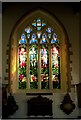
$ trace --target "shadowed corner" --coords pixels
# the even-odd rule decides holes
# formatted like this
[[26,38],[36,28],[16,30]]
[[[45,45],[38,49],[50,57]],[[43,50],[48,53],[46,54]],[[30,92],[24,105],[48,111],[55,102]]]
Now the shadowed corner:
[[[0,120],[2,117],[2,91],[1,82],[0,85]],[[0,77],[0,79],[1,79],[1,78]]]

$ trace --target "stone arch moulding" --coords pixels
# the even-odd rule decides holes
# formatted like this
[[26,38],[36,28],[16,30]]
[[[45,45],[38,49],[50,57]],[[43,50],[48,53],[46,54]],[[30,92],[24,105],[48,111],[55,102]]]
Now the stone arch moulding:
[[[30,12],[26,14],[21,18],[18,21],[15,25],[11,33],[10,39],[9,44],[10,42],[10,53],[9,57],[10,61],[9,70],[10,71],[9,74],[9,91],[13,93],[18,92],[16,91],[20,91],[17,89],[18,73],[18,65],[17,61],[18,59],[17,55],[18,51],[17,49],[18,47],[18,43],[19,37],[22,33],[27,25],[31,23],[31,21],[35,19],[37,16],[42,18],[45,19],[45,20],[47,24],[52,26],[55,30],[56,34],[57,33],[60,40],[61,46],[61,55],[62,53],[61,60],[61,84],[62,88],[59,90],[54,90],[50,91],[49,89],[48,93],[49,91],[51,92],[55,92],[53,91],[59,92],[57,91],[62,92],[64,91],[65,92],[69,91],[68,92],[70,91],[71,78],[70,65],[69,45],[69,42],[67,33],[61,22],[53,15],[42,9],[37,9],[32,12]],[[25,91],[27,92],[27,88]],[[24,91],[23,89],[22,91]]]

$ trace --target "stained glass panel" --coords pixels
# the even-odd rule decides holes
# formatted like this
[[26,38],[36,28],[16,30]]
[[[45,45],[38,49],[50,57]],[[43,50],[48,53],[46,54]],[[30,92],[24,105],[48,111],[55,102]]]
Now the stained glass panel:
[[36,36],[33,32],[32,37],[31,41],[30,39],[30,44],[34,43],[38,43],[37,39],[36,41]]
[[36,46],[37,45],[32,45],[30,48],[30,54],[29,52],[30,58],[30,88],[33,89],[37,89],[38,87],[38,68],[37,70],[38,66],[38,50]]
[[47,43],[48,41],[47,42],[47,37],[45,33],[42,35],[42,39],[40,43],[42,44],[43,43]]
[[48,34],[52,33],[53,29],[50,27],[49,26],[46,30],[46,31]]
[[49,85],[49,59],[48,56],[49,58],[48,51],[48,46],[47,48],[46,44],[45,44],[41,46],[41,89],[48,89]]
[[58,43],[57,37],[56,33],[53,34],[53,38],[51,42],[52,43]]
[[32,32],[32,30],[29,26],[28,28],[25,28],[25,32],[28,34]]
[[33,28],[34,27],[36,28],[34,29],[41,30],[42,27],[46,26],[46,23],[42,20],[39,18],[37,20],[33,20],[35,21],[32,23]]
[[27,43],[25,34],[22,34],[21,37],[21,41],[20,39],[19,44],[26,44]]
[[37,35],[39,39],[41,36],[41,32],[37,32]]
[[60,58],[59,51],[59,47],[57,47],[53,45],[52,46],[51,50],[52,56],[52,76],[53,88],[59,88],[60,86]]
[[27,58],[27,54],[26,45],[24,44],[20,45],[19,46],[18,52],[19,58],[19,67],[18,71],[19,85],[19,89],[26,89],[26,66]]

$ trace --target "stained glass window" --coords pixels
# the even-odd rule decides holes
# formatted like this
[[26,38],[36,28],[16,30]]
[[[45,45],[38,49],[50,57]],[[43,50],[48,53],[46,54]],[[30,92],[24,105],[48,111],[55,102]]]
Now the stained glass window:
[[42,44],[43,43],[47,43],[48,41],[47,42],[47,37],[45,33],[42,35],[42,39],[40,43]]
[[38,64],[38,50],[36,46],[34,45],[33,44],[30,48],[30,53],[29,51],[30,59],[30,88],[36,88],[37,90],[38,86],[38,68],[37,70]]
[[56,33],[53,34],[53,38],[51,42],[52,43],[58,43],[57,37]]
[[41,89],[48,89],[49,85],[49,61],[48,48],[46,45],[47,44],[45,44],[41,46]]
[[31,41],[30,39],[30,44],[35,43],[37,43],[36,36],[33,32],[32,37]]
[[26,44],[27,43],[25,34],[22,34],[21,37],[21,41],[20,39],[19,44]]
[[42,20],[39,18],[36,20],[35,19],[33,23],[32,24],[33,28],[34,26],[36,30],[37,28],[38,31],[42,29],[42,27],[46,26],[46,23]]
[[26,74],[26,66],[27,58],[27,54],[26,45],[24,44],[20,44],[22,45],[19,45],[18,53],[19,57],[19,64],[18,73],[19,85],[19,89],[26,89],[26,81],[27,83]]
[[60,86],[60,58],[59,47],[52,45],[51,49],[52,57],[52,76],[53,88],[59,88]]
[[[21,35],[19,42],[18,55],[18,75],[19,85],[19,89],[50,89],[49,88],[53,89],[57,88],[58,90],[60,87],[60,50],[59,43],[57,35],[54,31],[54,29],[50,26],[48,27],[46,23],[43,19],[39,18],[38,18],[34,20],[33,21],[33,22],[25,28],[24,32],[26,32]],[[27,87],[28,85],[28,88]]]

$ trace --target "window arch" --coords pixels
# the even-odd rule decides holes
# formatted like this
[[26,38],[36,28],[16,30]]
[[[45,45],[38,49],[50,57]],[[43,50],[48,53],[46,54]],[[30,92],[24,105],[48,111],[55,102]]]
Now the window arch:
[[[67,91],[69,86],[70,82],[67,82],[70,80],[69,63],[69,59],[68,50],[69,52],[68,44],[67,35],[64,29],[61,24],[55,17],[44,11],[40,9],[38,9],[26,16],[21,19],[13,31],[14,31],[11,36],[11,54],[10,58],[12,58],[13,51],[15,56],[10,62],[10,90],[13,92],[17,91],[24,89],[30,92],[30,91],[33,92],[37,90],[38,92],[49,91]],[[13,66],[14,68],[14,73],[13,70]]]

